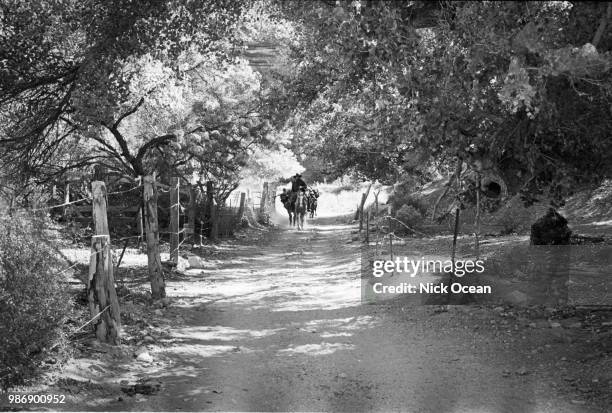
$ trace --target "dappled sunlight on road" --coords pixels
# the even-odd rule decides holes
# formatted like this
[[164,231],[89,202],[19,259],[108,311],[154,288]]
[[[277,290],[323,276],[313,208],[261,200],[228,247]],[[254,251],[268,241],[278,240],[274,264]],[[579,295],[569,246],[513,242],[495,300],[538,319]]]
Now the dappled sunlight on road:
[[238,351],[237,347],[228,345],[214,345],[193,343],[189,341],[184,344],[177,344],[166,347],[164,352],[171,353],[176,356],[191,356],[204,358],[209,357],[217,357],[222,356],[239,351],[243,353],[252,351],[242,346]]
[[205,341],[212,341],[216,340],[223,341],[232,341],[253,338],[259,338],[269,336],[283,329],[253,330],[243,330],[230,327],[220,326],[203,326],[201,327],[189,327],[177,329],[172,332],[172,338],[187,338]]
[[[251,311],[265,309],[271,311],[296,311],[326,309],[336,309],[360,305],[361,296],[360,275],[360,261],[355,247],[338,242],[330,244],[329,234],[334,234],[337,239],[341,239],[346,230],[347,226],[318,226],[316,230],[292,233],[284,231],[280,240],[272,245],[267,245],[257,250],[240,250],[240,258],[201,269],[187,270],[191,282],[177,284],[169,294],[188,299],[192,306],[204,305],[213,303]],[[322,236],[322,231],[332,231]]]
[[295,354],[314,355],[312,356],[321,355],[328,355],[340,350],[351,350],[355,348],[355,346],[351,344],[341,343],[333,343],[323,342],[319,344],[310,344],[295,346],[293,346],[290,348],[279,351],[279,355],[291,355]]

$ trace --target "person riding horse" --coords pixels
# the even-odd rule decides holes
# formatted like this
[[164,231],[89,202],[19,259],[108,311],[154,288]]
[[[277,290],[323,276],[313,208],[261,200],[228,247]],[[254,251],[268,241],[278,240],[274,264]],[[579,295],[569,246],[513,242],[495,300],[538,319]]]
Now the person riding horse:
[[316,214],[317,204],[317,200],[319,196],[319,194],[318,190],[311,188],[309,188],[307,194],[306,193],[307,201],[307,210],[310,214],[310,218],[314,218],[315,214]]
[[302,180],[301,174],[298,173],[292,177],[291,179],[292,185],[291,184],[292,200],[294,203],[297,196],[297,192],[301,190],[305,191],[307,187],[307,185],[303,179]]

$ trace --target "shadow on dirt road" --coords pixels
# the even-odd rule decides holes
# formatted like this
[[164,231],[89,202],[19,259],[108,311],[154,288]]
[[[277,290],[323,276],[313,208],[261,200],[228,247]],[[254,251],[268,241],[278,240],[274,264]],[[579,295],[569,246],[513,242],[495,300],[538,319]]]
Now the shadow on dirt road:
[[210,264],[212,268],[186,271],[185,279],[167,283],[172,306],[156,319],[156,325],[166,326],[166,334],[147,347],[152,360],[125,358],[102,365],[98,381],[118,388],[120,380],[145,379],[161,383],[161,390],[149,395],[95,394],[91,392],[74,395],[65,407],[92,410],[340,411],[481,412],[556,412],[595,411],[564,396],[552,381],[538,371],[538,356],[526,353],[530,338],[504,324],[481,308],[464,306],[450,309],[394,303],[383,305],[362,305],[360,301],[360,266],[359,243],[350,241],[353,227],[327,219],[308,224],[305,231],[279,229],[271,231],[255,245],[237,244],[227,258]]

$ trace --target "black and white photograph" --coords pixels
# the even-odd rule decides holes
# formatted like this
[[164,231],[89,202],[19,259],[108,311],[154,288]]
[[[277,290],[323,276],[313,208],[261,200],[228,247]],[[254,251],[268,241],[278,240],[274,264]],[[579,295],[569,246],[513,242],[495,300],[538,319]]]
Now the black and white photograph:
[[612,413],[612,1],[241,0],[0,0],[0,412],[205,412],[596,413]]

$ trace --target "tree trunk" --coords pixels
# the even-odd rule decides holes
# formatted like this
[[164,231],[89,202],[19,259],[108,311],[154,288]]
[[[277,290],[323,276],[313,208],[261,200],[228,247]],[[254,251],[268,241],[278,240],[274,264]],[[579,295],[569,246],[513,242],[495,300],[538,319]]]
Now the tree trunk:
[[107,199],[105,182],[95,181],[92,184],[92,212],[95,234],[92,238],[92,244],[87,292],[90,313],[91,317],[97,317],[94,324],[97,339],[115,345],[120,345],[120,329],[121,325],[120,312],[114,281],[112,255],[110,247],[110,239],[107,218]]
[[476,202],[476,206],[475,229],[475,249],[476,259],[479,259],[479,247],[480,225],[480,195],[481,177],[479,173],[477,175]]
[[359,209],[360,211],[360,216],[359,231],[361,232],[363,228],[364,210],[364,206],[370,191],[372,184],[370,184],[367,189],[367,190],[363,195],[362,193],[362,197]]
[[147,244],[148,266],[149,278],[151,285],[151,291],[153,299],[160,299],[166,297],[165,288],[165,283],[160,254],[159,249],[159,234],[157,208],[157,190],[155,184],[155,175],[149,175],[144,177],[144,185],[145,221]]
[[170,191],[170,257],[170,261],[176,265],[178,264],[179,248],[179,220],[180,208],[179,185],[180,185],[178,177],[174,177],[171,184]]
[[437,209],[438,206],[442,200],[446,196],[456,178],[458,182],[461,171],[463,164],[463,160],[458,157],[455,173],[451,176],[446,184],[443,192],[437,199],[434,204],[432,213],[431,217],[431,221],[434,222]]
[[612,1],[607,3],[606,15],[602,17],[600,23],[591,43],[596,49],[606,31],[607,26],[612,18]]

